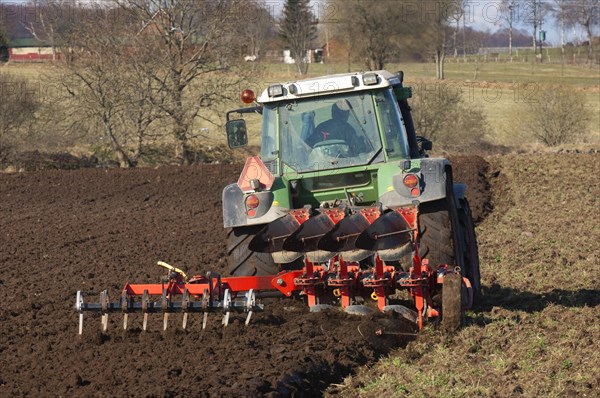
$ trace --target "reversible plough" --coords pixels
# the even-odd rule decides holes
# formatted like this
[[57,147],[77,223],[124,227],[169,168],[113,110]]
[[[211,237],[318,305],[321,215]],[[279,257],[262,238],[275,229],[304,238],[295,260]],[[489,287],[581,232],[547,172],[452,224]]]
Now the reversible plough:
[[[371,300],[381,312],[393,311],[414,322],[421,328],[426,320],[438,318],[442,309],[434,306],[432,297],[441,292],[445,281],[453,280],[452,284],[463,290],[463,308],[470,308],[473,298],[470,281],[461,275],[460,268],[441,263],[434,271],[427,259],[420,258],[418,251],[417,206],[407,206],[383,215],[378,207],[368,207],[357,210],[338,208],[320,210],[319,215],[310,217],[310,210],[306,208],[292,211],[278,223],[274,223],[271,232],[278,231],[281,235],[267,234],[256,238],[259,244],[286,247],[302,246],[304,253],[302,269],[283,271],[275,275],[223,277],[211,271],[205,276],[188,277],[184,271],[163,262],[157,263],[168,270],[167,277],[159,284],[134,284],[126,283],[117,302],[109,302],[108,291],[103,291],[97,304],[84,302],[82,291],[77,292],[75,308],[79,315],[79,334],[83,333],[83,316],[85,312],[101,313],[101,331],[106,332],[108,325],[108,314],[123,313],[123,330],[128,328],[129,314],[143,313],[142,330],[147,330],[148,314],[163,313],[163,330],[167,330],[170,313],[183,313],[182,328],[187,329],[189,315],[195,313],[202,314],[202,329],[206,328],[209,313],[221,314],[223,327],[229,325],[231,312],[244,314],[247,326],[254,312],[263,311],[264,307],[256,300],[265,297],[304,297],[311,311],[318,311],[338,303],[346,312],[360,315],[372,312],[374,305],[364,305]],[[407,272],[397,265],[387,265],[378,253],[408,243],[412,249],[412,266]],[[390,302],[398,289],[408,291],[414,303],[415,310]],[[372,265],[365,267],[363,260],[368,257],[372,259]],[[327,261],[316,261],[324,255]],[[294,225],[286,231],[285,225]]]

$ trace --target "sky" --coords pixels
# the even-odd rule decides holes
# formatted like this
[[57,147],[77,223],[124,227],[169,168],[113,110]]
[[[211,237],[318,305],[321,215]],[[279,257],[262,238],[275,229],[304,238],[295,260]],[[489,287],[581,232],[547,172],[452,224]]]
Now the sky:
[[[466,0],[466,13],[465,13],[467,25],[475,29],[484,31],[488,30],[492,32],[502,28],[502,13],[500,10],[500,0]],[[327,0],[311,0],[312,9],[314,13],[322,22],[335,21],[337,11],[334,4],[328,4]],[[517,22],[516,27],[527,31],[531,31],[531,26],[525,22],[531,17],[531,12],[530,1],[521,1],[515,16]],[[560,41],[560,31],[557,21],[549,15],[542,29],[547,30],[547,37],[546,41],[554,45],[559,45]],[[280,16],[283,9],[284,0],[261,0],[273,15]],[[0,3],[25,4],[29,0],[0,0]],[[427,3],[427,0],[412,0],[407,3],[419,4],[422,5]],[[567,40],[571,39],[573,35],[572,30],[567,33]],[[95,0],[74,0],[72,1],[83,3]],[[375,1],[387,1],[394,4],[394,0],[372,0]],[[548,0],[548,4],[553,2]]]

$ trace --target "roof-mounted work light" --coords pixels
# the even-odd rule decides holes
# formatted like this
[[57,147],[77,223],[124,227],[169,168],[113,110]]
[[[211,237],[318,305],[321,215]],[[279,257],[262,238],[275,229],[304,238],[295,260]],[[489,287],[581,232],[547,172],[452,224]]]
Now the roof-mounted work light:
[[279,84],[275,84],[277,85],[272,85],[268,87],[268,96],[271,97],[275,97],[282,96],[284,92],[283,85]]
[[378,78],[377,74],[373,73],[370,73],[363,75],[363,84],[368,86],[369,85],[374,85],[378,83]]

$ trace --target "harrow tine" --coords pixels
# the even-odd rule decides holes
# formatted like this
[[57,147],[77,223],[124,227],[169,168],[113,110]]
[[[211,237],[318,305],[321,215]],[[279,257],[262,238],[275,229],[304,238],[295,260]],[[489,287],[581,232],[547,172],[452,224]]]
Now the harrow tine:
[[[181,323],[183,331],[187,331],[192,313],[202,313],[202,330],[206,330],[209,312],[218,312],[222,314],[221,324],[225,327],[229,325],[232,312],[244,313],[245,325],[249,324],[254,312],[263,310],[265,306],[256,303],[256,292],[251,288],[247,290],[238,290],[233,293],[229,286],[221,282],[218,276],[212,279],[217,285],[208,284],[202,287],[203,291],[202,295],[196,286],[181,284],[175,288],[158,285],[142,289],[138,286],[126,285],[116,302],[109,302],[109,294],[107,290],[101,291],[99,303],[85,303],[82,292],[78,291],[76,296],[75,309],[79,314],[78,334],[83,334],[83,316],[86,311],[100,313],[101,333],[107,333],[110,313],[121,313],[123,317],[122,326],[124,331],[128,331],[131,314],[143,313],[142,331],[147,332],[149,315],[155,313],[163,315],[162,331],[167,332],[169,325],[169,318],[175,313],[182,313]],[[136,298],[142,296],[140,301]]]
[[148,291],[146,288],[143,292],[141,305],[143,314],[143,331],[147,331],[148,312],[149,296]]
[[246,326],[248,326],[253,312],[252,310],[255,303],[255,295],[253,289],[250,289],[246,294],[246,307],[248,311],[248,314],[246,318],[245,325]]
[[163,318],[163,331],[166,331],[168,327],[168,323],[169,313],[167,312],[165,312]]
[[207,322],[208,312],[207,313],[208,299],[209,301],[208,294],[208,289],[205,288],[203,292],[202,300],[203,318],[202,326],[202,330],[205,330]]
[[169,314],[168,310],[169,304],[169,300],[166,289],[163,289],[161,304],[161,308],[164,314],[163,317],[163,331],[166,331],[168,327],[168,322]]
[[83,297],[81,291],[77,291],[75,308],[79,313],[79,321],[78,334],[82,336],[83,328],[83,308],[84,304]]
[[222,322],[223,326],[226,327],[228,326],[230,314],[231,301],[231,297],[229,289],[225,289],[223,299],[223,309],[225,313]]
[[122,293],[121,298],[121,307],[123,314],[123,330],[126,331],[128,326],[128,313],[129,309],[128,306],[130,300],[126,290],[125,292],[125,289]]
[[188,313],[190,299],[189,295],[189,291],[185,288],[183,293],[182,302],[182,309],[183,313],[182,328],[184,331],[186,330],[189,312]]
[[101,292],[100,297],[100,301],[102,310],[101,323],[101,328],[102,332],[106,332],[108,327],[108,307],[109,301],[108,292],[109,291],[105,290]]

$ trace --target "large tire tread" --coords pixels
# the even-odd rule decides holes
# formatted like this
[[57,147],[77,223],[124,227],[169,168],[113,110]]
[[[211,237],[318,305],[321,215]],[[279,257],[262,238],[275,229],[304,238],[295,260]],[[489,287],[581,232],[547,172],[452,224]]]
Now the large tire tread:
[[465,289],[463,283],[461,274],[450,273],[445,276],[442,291],[442,317],[441,324],[442,330],[446,333],[451,334],[457,331],[464,325],[465,317],[464,303],[465,297]]
[[249,243],[256,234],[263,226],[246,226],[233,228],[228,231],[227,240],[227,250],[229,266],[228,269],[229,274],[235,276],[250,276],[273,275],[279,272],[280,268],[274,261],[270,253],[260,253],[251,251],[248,247]]
[[437,270],[440,265],[447,264],[452,267],[462,265],[456,263],[456,253],[455,248],[456,244],[451,221],[452,217],[452,208],[448,203],[447,198],[436,202],[422,204],[420,209],[419,218],[419,255],[423,258],[428,259],[430,267]]

